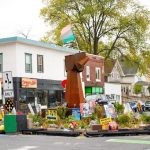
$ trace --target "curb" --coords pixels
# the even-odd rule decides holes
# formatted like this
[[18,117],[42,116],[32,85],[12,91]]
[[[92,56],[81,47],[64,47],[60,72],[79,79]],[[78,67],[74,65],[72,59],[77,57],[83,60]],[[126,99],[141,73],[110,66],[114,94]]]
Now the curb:
[[89,131],[91,132],[86,132],[85,135],[87,137],[97,137],[112,136],[126,136],[141,135],[150,135],[150,130],[125,130],[123,131],[112,131],[98,132],[93,132]]

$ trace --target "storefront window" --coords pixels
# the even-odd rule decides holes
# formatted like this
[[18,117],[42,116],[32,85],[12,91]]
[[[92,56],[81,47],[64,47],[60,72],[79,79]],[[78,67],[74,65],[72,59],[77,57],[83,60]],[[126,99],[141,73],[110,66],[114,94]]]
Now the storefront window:
[[62,104],[64,101],[64,95],[63,91],[59,90],[53,90],[49,91],[48,105],[48,107],[55,107]]
[[46,105],[47,105],[47,103],[48,91],[44,90],[46,91],[40,90],[36,92],[37,104]]

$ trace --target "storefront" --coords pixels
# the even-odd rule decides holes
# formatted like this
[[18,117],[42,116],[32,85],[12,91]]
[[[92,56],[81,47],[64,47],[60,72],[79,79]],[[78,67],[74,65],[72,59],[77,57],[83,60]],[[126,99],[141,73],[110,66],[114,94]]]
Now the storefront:
[[30,103],[34,111],[36,111],[36,108],[37,104],[44,108],[55,107],[55,106],[64,102],[64,92],[62,87],[61,86],[61,81],[57,81],[41,79],[20,78],[13,78],[14,82],[14,87],[16,104],[15,105],[17,110],[24,112],[28,112],[29,111],[28,104]]
[[99,94],[104,94],[104,88],[102,87],[85,87],[85,93],[86,95]]

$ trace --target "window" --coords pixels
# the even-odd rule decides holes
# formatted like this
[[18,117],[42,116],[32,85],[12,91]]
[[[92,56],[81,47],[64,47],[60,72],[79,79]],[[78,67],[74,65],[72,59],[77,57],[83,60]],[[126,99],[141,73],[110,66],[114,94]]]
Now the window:
[[96,70],[96,81],[101,81],[101,69],[99,68],[94,69]]
[[25,72],[28,73],[32,73],[32,54],[26,53],[25,54]]
[[41,73],[44,72],[43,58],[43,55],[37,55],[37,72]]
[[88,66],[86,66],[86,80],[89,81],[90,81],[90,67]]
[[4,54],[0,53],[0,72],[3,72],[3,55]]

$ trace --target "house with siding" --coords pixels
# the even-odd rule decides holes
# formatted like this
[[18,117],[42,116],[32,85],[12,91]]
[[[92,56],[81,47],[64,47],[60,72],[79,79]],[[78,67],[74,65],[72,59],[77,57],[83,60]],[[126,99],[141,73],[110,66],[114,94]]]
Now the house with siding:
[[[132,64],[124,60],[120,59],[121,60],[109,60],[106,62],[105,63],[105,94],[108,95],[112,95],[111,97],[117,100],[118,101],[121,94],[121,100],[125,102],[126,101],[131,100],[135,99],[133,100],[143,99],[150,95],[148,90],[149,89],[147,89],[150,83],[146,75],[141,75],[138,70],[138,66],[136,64]],[[135,94],[134,90],[134,86],[137,84],[141,84],[142,86],[142,90],[141,94]],[[109,89],[111,88],[112,90]],[[116,85],[116,89],[115,87]],[[117,90],[119,91],[116,91]]]

